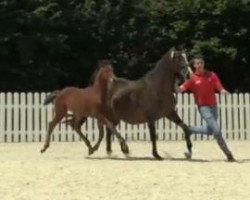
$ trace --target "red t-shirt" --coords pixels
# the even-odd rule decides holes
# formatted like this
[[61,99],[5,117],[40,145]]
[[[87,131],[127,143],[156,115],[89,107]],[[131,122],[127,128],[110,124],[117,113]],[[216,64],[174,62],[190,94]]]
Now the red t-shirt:
[[220,91],[224,88],[223,87],[219,79],[215,73],[213,72],[206,71],[204,74],[200,74],[194,73],[191,78],[183,83],[182,87],[184,90],[188,90],[192,92],[194,95],[195,101],[198,106],[208,106],[215,105],[216,103],[215,91]]

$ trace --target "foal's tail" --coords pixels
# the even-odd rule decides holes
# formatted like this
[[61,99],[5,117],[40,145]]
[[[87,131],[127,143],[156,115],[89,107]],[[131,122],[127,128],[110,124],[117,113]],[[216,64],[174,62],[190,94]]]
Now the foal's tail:
[[61,90],[56,90],[54,91],[47,96],[44,101],[43,105],[47,105],[53,101],[57,96],[60,91]]

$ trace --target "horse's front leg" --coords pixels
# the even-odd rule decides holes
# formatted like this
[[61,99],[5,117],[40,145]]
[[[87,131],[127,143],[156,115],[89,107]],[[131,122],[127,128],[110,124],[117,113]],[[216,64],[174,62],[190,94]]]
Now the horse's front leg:
[[182,121],[175,110],[173,110],[168,116],[167,114],[167,118],[182,128],[184,132],[185,136],[186,143],[188,151],[189,152],[185,152],[184,154],[187,159],[191,159],[192,155],[192,143],[190,137],[192,133],[188,126]]
[[161,155],[160,157],[157,151],[156,138],[156,133],[155,126],[154,122],[148,122],[147,124],[149,129],[151,141],[152,143],[152,153],[155,158],[159,160],[163,160],[162,159]]
[[115,124],[114,124],[106,118],[104,116],[100,115],[99,115],[98,119],[102,121],[102,122],[106,124],[107,128],[110,129],[110,130],[112,133],[113,134],[117,137],[118,141],[120,142],[121,150],[124,154],[129,154],[129,150],[128,145],[127,145],[125,140],[116,129],[116,128]]

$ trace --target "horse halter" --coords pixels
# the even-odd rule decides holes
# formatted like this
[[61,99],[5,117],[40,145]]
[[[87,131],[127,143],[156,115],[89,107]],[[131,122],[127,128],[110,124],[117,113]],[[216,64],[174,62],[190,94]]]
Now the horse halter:
[[185,61],[185,69],[186,69],[184,73],[183,74],[184,79],[187,79],[189,73],[191,75],[193,73],[189,65],[189,63],[185,52],[182,52],[181,55]]
[[[192,70],[191,69],[189,66],[189,64],[186,53],[183,51],[182,50],[179,54],[179,56],[181,56],[184,61],[184,64],[181,65],[181,69],[178,74],[182,76],[185,80],[188,78],[188,74],[191,73]],[[171,59],[174,59],[175,53],[176,53],[174,49],[171,53]]]

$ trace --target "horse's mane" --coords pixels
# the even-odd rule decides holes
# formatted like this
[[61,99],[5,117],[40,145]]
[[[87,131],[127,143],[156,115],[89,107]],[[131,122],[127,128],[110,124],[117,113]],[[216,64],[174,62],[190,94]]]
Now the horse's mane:
[[171,48],[168,52],[163,55],[160,60],[157,61],[155,67],[149,71],[149,72],[145,74],[143,78],[148,78],[154,76],[154,75],[160,73],[157,71],[161,70],[163,65],[165,65],[165,62],[170,53],[174,48]]

